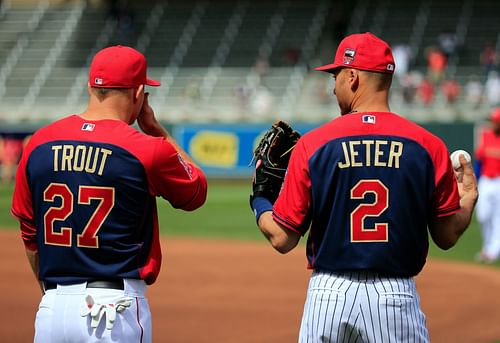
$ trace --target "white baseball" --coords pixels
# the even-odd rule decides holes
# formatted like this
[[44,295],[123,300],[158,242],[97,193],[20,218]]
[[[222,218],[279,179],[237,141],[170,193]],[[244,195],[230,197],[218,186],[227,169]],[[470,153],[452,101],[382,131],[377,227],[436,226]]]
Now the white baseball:
[[471,156],[467,151],[463,150],[457,150],[453,152],[452,152],[450,156],[451,162],[452,160],[452,165],[455,170],[459,169],[461,166],[459,158],[459,157],[462,153],[469,164],[471,161]]

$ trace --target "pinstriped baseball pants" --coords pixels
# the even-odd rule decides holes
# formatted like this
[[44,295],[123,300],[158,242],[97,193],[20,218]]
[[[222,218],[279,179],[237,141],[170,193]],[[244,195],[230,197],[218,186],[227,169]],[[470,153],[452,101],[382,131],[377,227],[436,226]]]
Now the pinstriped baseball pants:
[[329,273],[314,271],[310,280],[299,336],[299,343],[315,343],[319,342],[346,343],[428,343],[429,337],[424,314],[420,308],[420,301],[413,278],[385,278],[371,272]]

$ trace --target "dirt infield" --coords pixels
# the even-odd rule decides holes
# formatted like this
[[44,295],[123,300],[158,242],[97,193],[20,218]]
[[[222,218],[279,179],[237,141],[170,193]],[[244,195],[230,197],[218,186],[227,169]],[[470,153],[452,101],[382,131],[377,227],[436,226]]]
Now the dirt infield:
[[[296,340],[309,273],[305,268],[304,250],[300,248],[284,256],[274,252],[268,245],[259,243],[174,239],[170,238],[162,242],[164,257],[159,280],[147,291],[153,316],[154,342],[191,343],[290,343]],[[500,271],[495,269],[447,262],[430,261],[417,279],[418,286],[433,342],[476,343],[489,343],[500,339],[499,313],[500,309]],[[19,236],[16,232],[0,231],[0,238],[4,247],[0,250],[0,289],[2,296],[3,309],[0,313],[0,342],[31,342],[33,335],[33,322],[40,295],[38,288],[29,268]]]

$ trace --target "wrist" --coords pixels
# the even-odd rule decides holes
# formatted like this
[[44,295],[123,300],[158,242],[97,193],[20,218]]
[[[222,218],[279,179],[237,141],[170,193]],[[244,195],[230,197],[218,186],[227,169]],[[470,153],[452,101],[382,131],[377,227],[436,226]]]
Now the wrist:
[[162,136],[166,138],[168,137],[168,135],[166,131],[160,123],[156,120],[146,123],[140,123],[140,126],[143,132],[151,136],[157,137],[161,137]]
[[251,200],[251,206],[255,215],[257,224],[259,223],[259,220],[262,214],[269,211],[272,211],[273,207],[272,203],[267,199],[266,198],[257,196],[258,197],[252,197]]

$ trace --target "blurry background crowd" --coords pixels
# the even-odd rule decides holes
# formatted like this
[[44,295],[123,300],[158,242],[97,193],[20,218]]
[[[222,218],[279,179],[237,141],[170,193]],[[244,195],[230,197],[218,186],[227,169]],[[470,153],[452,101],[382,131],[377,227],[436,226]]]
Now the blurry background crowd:
[[500,105],[499,55],[500,51],[500,0],[409,0],[405,1],[377,0],[141,0],[1,0],[0,11],[0,153],[4,180],[11,179],[11,166],[21,150],[25,136],[44,123],[83,110],[87,98],[86,89],[88,65],[94,53],[105,46],[120,44],[134,47],[147,55],[150,77],[161,80],[163,86],[150,90],[152,104],[159,118],[167,124],[204,123],[267,123],[278,118],[294,122],[317,123],[326,121],[338,115],[336,100],[332,93],[333,80],[328,74],[313,71],[313,67],[331,62],[338,43],[348,33],[371,31],[392,45],[396,63],[396,73],[391,98],[391,110],[420,123],[481,123],[486,121],[492,108]]

